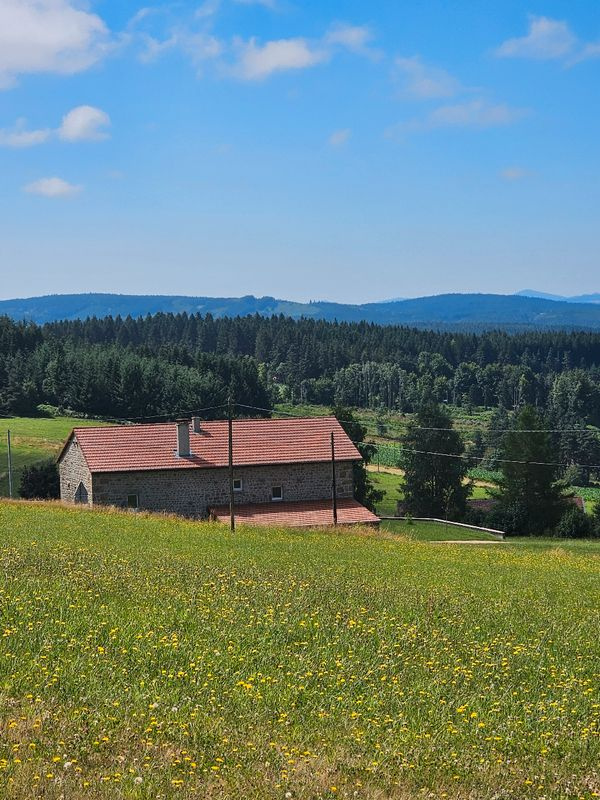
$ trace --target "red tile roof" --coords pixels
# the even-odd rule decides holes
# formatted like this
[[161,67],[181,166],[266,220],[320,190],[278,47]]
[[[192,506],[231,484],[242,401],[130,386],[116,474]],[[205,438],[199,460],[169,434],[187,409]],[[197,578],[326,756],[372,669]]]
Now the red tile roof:
[[[235,521],[241,524],[262,526],[303,527],[320,527],[333,525],[332,500],[327,500],[301,502],[281,502],[241,505],[235,507]],[[379,524],[379,518],[354,499],[339,499],[337,506],[338,524]],[[229,506],[220,506],[212,509],[212,514],[215,519],[221,522],[229,522]]]
[[[177,427],[175,423],[168,423],[120,426],[75,428],[72,434],[76,436],[83,455],[91,472],[111,472],[224,467],[228,465],[228,421],[203,421],[201,433],[195,433],[190,429],[190,457],[176,456],[177,438]],[[334,416],[313,418],[233,420],[233,443],[234,465],[239,466],[318,462],[330,461],[331,457],[330,435],[334,431],[336,454],[336,461],[358,460],[362,457]]]

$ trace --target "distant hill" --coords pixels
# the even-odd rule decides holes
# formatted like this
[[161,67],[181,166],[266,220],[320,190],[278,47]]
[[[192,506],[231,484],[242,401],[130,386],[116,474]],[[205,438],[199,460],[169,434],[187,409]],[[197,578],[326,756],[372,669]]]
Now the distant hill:
[[544,329],[600,329],[600,295],[587,295],[588,302],[521,295],[469,294],[448,294],[411,299],[354,305],[341,304],[324,301],[300,303],[268,297],[220,298],[148,295],[90,294],[59,295],[0,301],[0,314],[19,320],[28,320],[42,323],[64,319],[68,320],[120,315],[137,317],[160,312],[211,314],[216,317],[258,314],[265,316],[278,315],[340,321],[364,321],[381,324],[401,324],[424,328],[478,329],[500,328],[518,330],[535,328]]
[[571,296],[563,296],[545,293],[526,289],[517,293],[516,296],[530,297],[572,303],[600,303],[600,293]]

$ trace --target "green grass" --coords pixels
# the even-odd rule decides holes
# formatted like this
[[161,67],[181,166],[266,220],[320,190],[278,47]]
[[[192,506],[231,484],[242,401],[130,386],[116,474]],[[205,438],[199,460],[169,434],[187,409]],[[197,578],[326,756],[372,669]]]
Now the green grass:
[[490,492],[488,487],[484,486],[474,485],[471,492],[470,497],[473,499],[486,499],[490,496]]
[[382,471],[378,472],[369,470],[369,477],[375,487],[379,490],[384,492],[384,496],[376,508],[376,513],[385,516],[395,516],[397,511],[397,502],[403,498],[401,489],[402,477],[401,475],[386,472]]
[[78,426],[89,426],[103,424],[92,420],[68,417],[34,418],[13,417],[0,419],[0,496],[8,496],[7,437],[7,430],[11,430],[12,446],[12,456],[14,476],[14,490],[16,495],[19,486],[21,471],[25,467],[56,456],[73,427]]
[[232,536],[225,527],[162,517],[72,509],[50,504],[0,503],[0,583],[3,638],[0,642],[0,783],[10,799],[223,798],[272,800],[284,798],[448,798],[452,800],[596,797],[600,787],[600,703],[600,548],[590,543],[523,542],[487,547],[444,547],[393,536],[389,532],[242,530]]
[[[486,430],[493,411],[489,409],[476,408],[471,411],[458,406],[446,405],[446,409],[450,415],[456,428],[471,435],[474,429]],[[385,426],[385,437],[400,438],[406,431],[406,427],[414,416],[413,414],[390,411],[383,414],[382,420]],[[322,416],[330,414],[332,409],[328,406],[307,404],[277,403],[274,408],[278,411],[300,416]],[[353,413],[367,429],[369,438],[380,440],[377,423],[380,417],[377,411],[371,409],[353,408]]]
[[[383,516],[395,516],[397,511],[397,502],[403,498],[402,485],[402,474],[392,473],[382,470],[378,471],[374,465],[371,465],[369,469],[369,477],[376,488],[384,492],[384,497],[377,505],[376,512]],[[489,488],[485,486],[474,485],[472,490],[471,497],[475,499],[482,499],[489,497]]]
[[484,532],[458,526],[432,522],[414,521],[410,523],[404,520],[382,520],[381,528],[397,535],[404,536],[416,541],[477,541],[481,540],[488,541],[498,541],[498,537]]

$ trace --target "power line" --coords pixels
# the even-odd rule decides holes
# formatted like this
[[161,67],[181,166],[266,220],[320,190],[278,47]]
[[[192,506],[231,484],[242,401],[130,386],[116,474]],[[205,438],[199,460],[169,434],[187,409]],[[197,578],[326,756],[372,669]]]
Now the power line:
[[[600,470],[600,465],[570,463],[552,462],[526,461],[497,458],[493,458],[494,462],[501,463],[537,466],[560,467],[564,468],[571,467],[576,467],[595,470]],[[486,460],[486,456],[475,456],[467,454],[455,454],[409,448],[401,444],[395,444],[394,446],[402,451],[417,454],[459,459],[470,461],[482,461]],[[376,443],[363,441],[359,442],[353,441],[354,444],[377,445]]]
[[[502,434],[515,433],[522,434],[545,433],[581,433],[600,435],[600,429],[561,429],[557,428],[533,429],[516,429],[508,428],[506,429],[496,429],[487,432],[494,434]],[[454,431],[460,433],[467,430],[482,431],[480,427],[465,428],[422,426],[415,426],[410,421],[405,424],[413,430],[419,430],[435,432],[445,432]],[[291,412],[275,409],[269,409],[237,403],[234,405],[244,408],[267,412],[287,416],[294,418],[299,418],[302,416]],[[345,422],[349,424],[364,424],[356,419],[352,420],[339,419],[338,422]],[[388,437],[382,436],[379,438],[386,438],[392,441],[397,440],[393,437]]]
[[227,407],[226,403],[219,405],[186,411],[181,411],[174,413],[170,413],[151,415],[146,415],[135,417],[121,418],[101,415],[85,417],[86,419],[109,422],[122,423],[136,423],[139,421],[158,419],[163,419],[167,421],[180,416],[188,416],[199,415],[210,411],[222,409]]
[[[162,419],[171,419],[176,416],[195,415],[225,408],[228,403],[170,414],[150,415],[138,417],[131,417],[126,419],[113,417],[92,417],[88,418],[101,421],[125,423],[134,423],[139,420]],[[455,454],[410,448],[400,443],[398,439],[393,437],[380,437],[386,439],[392,446],[402,451],[414,454],[457,459],[471,461],[485,461],[486,457],[467,454]],[[594,470],[600,470],[600,464],[588,464],[513,460],[494,457],[493,461],[497,463],[516,464],[528,466],[544,466],[565,469],[571,467]],[[507,429],[503,431],[494,431],[494,433],[521,433],[525,434],[540,433],[600,433],[600,431],[579,429],[568,431],[557,429],[535,429],[519,430]],[[273,413],[297,419],[304,418],[300,415],[285,411],[238,403],[233,403],[236,407],[273,414]],[[422,426],[414,426],[412,430],[436,431],[440,432],[456,430],[453,428],[442,428]],[[353,444],[380,448],[379,442],[357,441],[351,440]],[[336,419],[338,423],[361,424],[359,420]]]
[[[454,454],[409,448],[402,444],[396,439],[390,439],[395,447],[406,452],[417,454],[458,459],[472,461],[482,461],[486,460],[486,456],[477,456],[466,454]],[[515,464],[537,466],[560,467],[562,468],[575,467],[594,470],[600,470],[600,465],[569,463],[551,462],[528,461],[497,458],[492,459],[497,463]],[[357,441],[351,440],[353,444],[378,447],[377,442]],[[302,418],[301,416],[288,412],[272,410],[272,413],[281,413],[287,416],[295,418]],[[248,409],[267,411],[268,409],[242,404],[235,404]],[[427,430],[435,430],[442,431],[455,430],[450,428],[423,428],[416,429]],[[356,423],[358,420],[347,420],[337,419],[338,422]],[[524,429],[523,433],[538,433],[543,431],[535,430],[525,431]]]

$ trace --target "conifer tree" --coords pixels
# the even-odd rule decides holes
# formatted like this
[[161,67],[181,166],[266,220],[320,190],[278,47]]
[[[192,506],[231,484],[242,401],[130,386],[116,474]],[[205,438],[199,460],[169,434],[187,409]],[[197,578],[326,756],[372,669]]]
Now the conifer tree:
[[541,535],[553,531],[565,509],[565,503],[561,495],[561,486],[556,482],[557,468],[553,464],[556,460],[548,435],[543,429],[543,422],[536,410],[530,406],[525,406],[516,416],[513,429],[505,436],[502,449],[502,476],[496,496],[499,504],[496,512],[508,533],[524,535]]
[[419,409],[414,420],[409,425],[403,438],[405,473],[404,490],[404,506],[409,513],[415,516],[424,516],[457,519],[464,517],[470,486],[464,482],[467,472],[467,461],[463,458],[464,444],[459,433],[453,429],[451,417],[443,408],[435,404],[427,404]]

